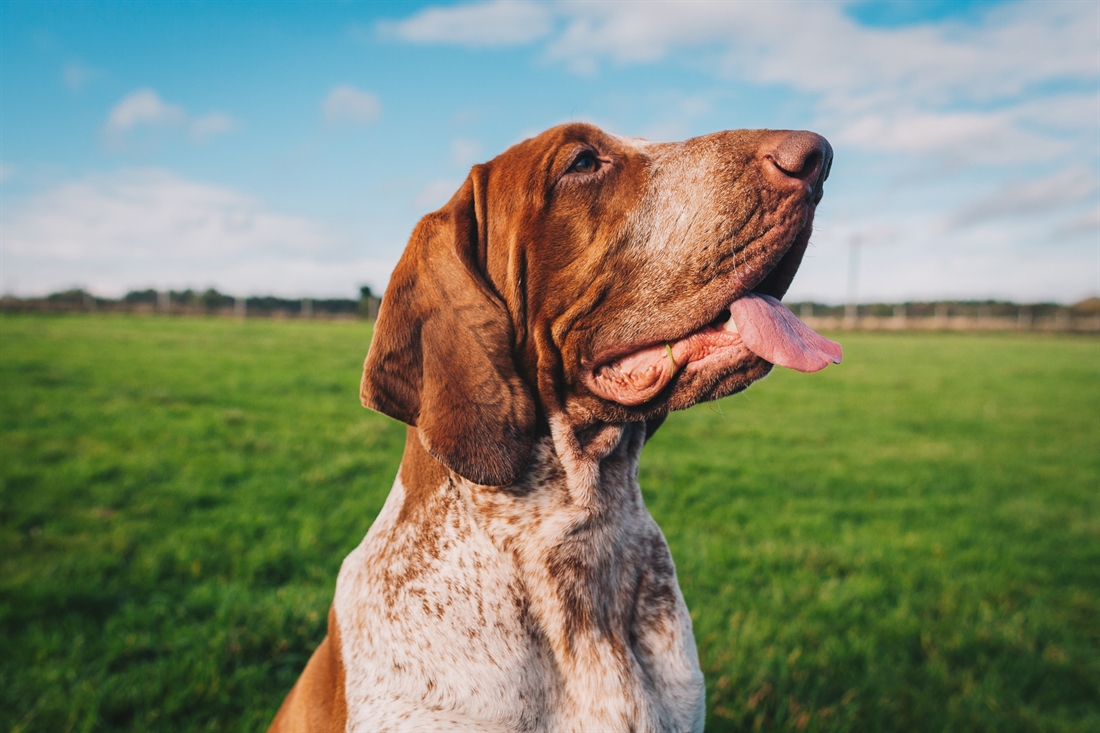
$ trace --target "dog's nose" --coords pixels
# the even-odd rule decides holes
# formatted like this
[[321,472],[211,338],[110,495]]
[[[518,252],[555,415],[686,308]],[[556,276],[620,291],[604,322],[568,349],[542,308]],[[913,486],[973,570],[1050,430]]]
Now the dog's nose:
[[815,204],[819,202],[823,193],[823,183],[829,174],[833,155],[831,146],[825,138],[815,133],[806,131],[794,131],[786,134],[766,157],[777,170],[787,177],[800,180],[810,187],[810,194]]

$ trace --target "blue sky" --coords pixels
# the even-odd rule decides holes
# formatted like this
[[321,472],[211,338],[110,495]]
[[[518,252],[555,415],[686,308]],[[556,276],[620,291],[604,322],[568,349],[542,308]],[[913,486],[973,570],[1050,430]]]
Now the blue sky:
[[837,156],[808,256],[787,300],[844,301],[851,241],[861,241],[859,299],[990,298],[1071,302],[1100,292],[1100,3],[1088,2],[559,2],[492,0],[472,3],[78,3],[0,3],[0,290],[27,296],[79,285],[108,296],[139,288],[217,288],[232,293],[354,297],[361,283],[381,290],[417,219],[449,199],[471,166],[556,123],[585,119],[618,134],[670,140],[737,127],[805,128],[827,135]]

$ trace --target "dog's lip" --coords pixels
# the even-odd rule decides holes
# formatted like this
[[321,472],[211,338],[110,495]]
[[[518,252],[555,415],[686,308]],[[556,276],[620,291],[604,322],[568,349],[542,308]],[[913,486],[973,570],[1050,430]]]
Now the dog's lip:
[[[728,315],[730,306],[736,300],[750,293],[764,281],[770,273],[778,268],[785,258],[786,253],[770,268],[763,271],[747,268],[732,275],[729,288],[715,305],[700,311],[708,316],[686,331],[682,330],[668,337],[658,337],[642,342],[619,345],[603,351],[585,370],[591,375],[595,375],[603,368],[631,354],[662,344],[673,344],[710,329],[721,330],[721,324],[716,325],[723,315]],[[787,249],[793,244],[795,237],[792,237]],[[775,295],[761,290],[761,294]]]
[[816,372],[832,363],[840,363],[842,356],[840,345],[823,337],[798,319],[776,298],[763,291],[784,288],[780,285],[742,292],[727,305],[729,316],[725,324],[720,323],[721,313],[704,326],[675,339],[659,341],[626,354],[593,370],[582,373],[582,382],[599,397],[628,406],[640,405],[664,392],[682,373],[697,374],[712,370],[742,369],[758,360],[804,372]]
[[730,305],[737,300],[753,290],[737,288],[737,294],[727,299],[724,305],[717,309],[716,313],[701,324],[679,335],[666,338],[659,338],[633,344],[615,347],[604,352],[597,358],[587,370],[592,375],[599,373],[602,369],[632,354],[660,345],[671,345],[687,339],[694,335],[709,330],[723,330],[718,322],[724,314],[728,316]]

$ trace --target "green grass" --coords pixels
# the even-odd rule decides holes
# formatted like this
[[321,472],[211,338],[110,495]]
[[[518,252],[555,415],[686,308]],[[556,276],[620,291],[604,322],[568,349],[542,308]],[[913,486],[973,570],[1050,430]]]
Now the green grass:
[[[1100,343],[1094,338],[936,334],[844,335],[846,362],[814,376],[781,370],[743,395],[673,415],[645,450],[641,479],[648,504],[669,539],[692,615],[708,686],[708,730],[907,731],[1083,731],[1100,729]],[[339,563],[364,535],[392,483],[404,438],[402,426],[358,407],[357,383],[370,332],[366,324],[74,316],[2,316],[0,325],[0,731],[262,731],[322,634]]]

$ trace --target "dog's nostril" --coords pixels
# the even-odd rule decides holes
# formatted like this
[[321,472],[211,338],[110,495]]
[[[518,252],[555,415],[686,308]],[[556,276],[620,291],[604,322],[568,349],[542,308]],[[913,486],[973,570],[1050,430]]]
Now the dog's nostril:
[[810,178],[817,175],[823,156],[820,151],[814,150],[801,163],[800,167],[796,168],[787,168],[777,162],[777,167],[789,176],[804,179]]
[[828,175],[832,157],[832,150],[826,138],[811,132],[799,131],[788,133],[767,156],[776,167],[787,176],[805,181],[813,187],[819,186]]

